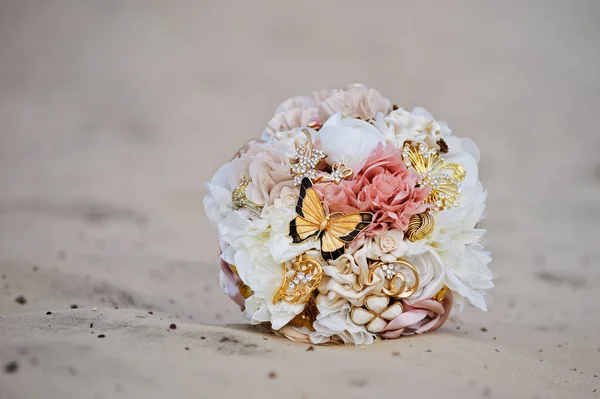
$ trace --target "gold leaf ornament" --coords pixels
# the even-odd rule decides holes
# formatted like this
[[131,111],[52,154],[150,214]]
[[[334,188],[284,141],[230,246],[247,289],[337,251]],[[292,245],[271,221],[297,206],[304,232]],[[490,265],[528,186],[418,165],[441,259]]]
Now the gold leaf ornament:
[[433,232],[434,228],[434,215],[430,212],[424,212],[419,214],[413,215],[409,220],[408,226],[405,232],[405,236],[409,241],[414,242],[425,238]]
[[318,287],[323,275],[322,264],[316,259],[305,254],[303,254],[294,261],[289,269],[286,263],[282,264],[284,271],[284,279],[273,300],[274,304],[283,301],[293,304],[306,304],[311,298],[311,294]]
[[437,150],[428,148],[424,143],[405,141],[402,152],[402,158],[408,169],[416,171],[420,176],[420,184],[432,188],[424,203],[433,204],[435,212],[447,209],[451,209],[460,205],[460,200],[462,189],[462,182],[465,178],[466,172],[462,166],[458,164],[445,162],[439,155]]

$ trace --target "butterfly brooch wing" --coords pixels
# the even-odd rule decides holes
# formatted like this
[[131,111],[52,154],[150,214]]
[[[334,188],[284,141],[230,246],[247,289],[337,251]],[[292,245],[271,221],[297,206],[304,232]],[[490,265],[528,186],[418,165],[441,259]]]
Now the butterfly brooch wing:
[[300,243],[312,237],[320,238],[321,244],[321,254],[325,260],[336,259],[345,252],[345,245],[351,243],[370,223],[373,217],[372,213],[362,212],[331,218],[326,215],[320,200],[309,178],[304,178],[301,183],[299,198],[296,207],[297,217],[290,222],[290,235],[294,243]]

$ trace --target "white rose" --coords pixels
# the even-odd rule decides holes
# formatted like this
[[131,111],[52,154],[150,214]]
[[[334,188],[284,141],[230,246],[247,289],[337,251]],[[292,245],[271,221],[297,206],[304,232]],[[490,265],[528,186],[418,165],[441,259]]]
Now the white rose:
[[320,142],[322,150],[329,156],[325,160],[331,165],[338,162],[342,162],[356,173],[363,166],[371,152],[376,148],[379,143],[385,143],[384,137],[381,134],[374,126],[364,121],[348,117],[343,117],[341,113],[337,113],[327,120],[323,126],[315,135],[314,140]]

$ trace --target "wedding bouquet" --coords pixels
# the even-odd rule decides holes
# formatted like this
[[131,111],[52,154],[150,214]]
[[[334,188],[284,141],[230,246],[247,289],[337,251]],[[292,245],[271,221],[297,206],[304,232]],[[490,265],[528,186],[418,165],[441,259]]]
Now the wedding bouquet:
[[343,89],[318,91],[309,96],[292,97],[280,105],[259,139],[248,143],[227,163],[221,167],[207,185],[208,193],[204,200],[206,214],[219,231],[221,282],[222,289],[242,308],[244,316],[253,324],[266,324],[276,332],[293,340],[316,343],[371,344],[377,336],[388,339],[435,330],[445,322],[453,306],[460,309],[466,301],[483,310],[487,310],[488,292],[493,286],[493,275],[488,266],[491,260],[482,240],[485,230],[476,227],[484,215],[486,195],[478,179],[479,150],[472,140],[454,135],[446,123],[436,120],[421,107],[408,111],[394,105],[377,91],[358,84]]

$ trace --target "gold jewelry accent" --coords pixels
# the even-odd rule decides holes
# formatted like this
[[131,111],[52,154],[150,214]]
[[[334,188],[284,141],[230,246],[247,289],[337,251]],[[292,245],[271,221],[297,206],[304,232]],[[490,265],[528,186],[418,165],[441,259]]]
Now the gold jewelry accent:
[[370,332],[375,333],[380,333],[390,321],[400,315],[403,311],[403,305],[399,302],[395,302],[390,307],[390,298],[385,296],[369,295],[365,299],[362,307],[354,307],[351,312],[350,316],[352,321],[358,325],[366,325],[366,329]]
[[233,273],[237,275],[240,280],[241,281],[237,284],[240,294],[246,299],[253,295],[253,292],[251,288],[242,281],[235,266],[231,265],[230,267]]
[[294,317],[289,323],[291,326],[298,327],[306,327],[311,331],[315,331],[313,324],[319,312],[318,308],[314,299],[311,297],[307,302],[303,311],[299,314]]
[[[297,162],[291,165],[291,172],[294,176],[294,185],[300,185],[304,176],[314,181],[317,177],[316,167],[320,161],[326,158],[327,156],[323,151],[313,148],[310,139],[308,139],[301,147],[296,150],[295,158]],[[304,133],[309,137],[311,136],[308,131],[304,130]]]
[[435,149],[428,149],[426,144],[407,141],[404,145],[402,153],[402,158],[408,169],[416,171],[420,175],[421,179],[420,184],[430,187],[431,191],[425,201],[427,203],[434,204],[434,211],[440,211],[446,209],[450,209],[460,205],[460,198],[462,190],[461,184],[467,173],[461,165],[454,163],[447,163],[440,157]]
[[432,299],[437,300],[435,301],[441,302],[443,301],[448,290],[448,287],[444,285],[441,289]]
[[316,259],[303,254],[296,259],[292,264],[291,269],[287,269],[286,263],[281,264],[284,270],[284,279],[281,286],[273,299],[274,304],[280,301],[284,301],[293,304],[303,304],[308,302],[311,297],[311,293],[316,289],[322,279],[323,273],[321,263]]
[[353,173],[352,169],[348,168],[344,163],[335,163],[332,167],[332,172],[328,176],[324,176],[321,180],[335,183],[336,185],[340,183],[341,180],[349,178]]
[[[367,284],[371,284],[373,281],[373,277],[376,269],[381,268],[384,274],[384,278],[389,282],[389,288],[384,286],[383,291],[386,295],[398,298],[407,298],[415,293],[419,286],[419,274],[414,265],[406,260],[400,259],[390,263],[380,262],[375,263],[371,268],[368,275]],[[413,273],[415,281],[411,286],[406,287],[406,276],[401,271],[401,267],[407,267]],[[400,286],[396,287],[396,280],[400,280]]]
[[246,194],[246,189],[252,179],[243,175],[241,177],[239,186],[233,190],[232,195],[233,209],[237,210],[241,208],[245,208],[253,214],[259,218],[263,209],[263,205],[257,204],[247,199]]
[[429,212],[424,212],[419,214],[416,214],[410,217],[407,229],[405,232],[405,236],[408,240],[412,242],[420,240],[427,237],[433,232],[434,226],[434,219],[433,215]]

